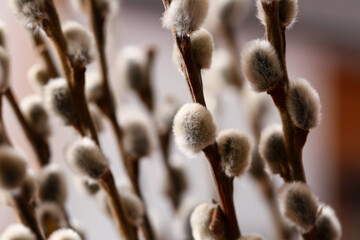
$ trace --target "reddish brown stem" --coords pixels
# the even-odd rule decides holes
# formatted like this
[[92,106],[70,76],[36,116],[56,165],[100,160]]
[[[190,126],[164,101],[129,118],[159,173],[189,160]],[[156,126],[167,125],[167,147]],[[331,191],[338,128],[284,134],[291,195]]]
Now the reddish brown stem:
[[114,178],[110,170],[107,170],[101,177],[99,181],[100,187],[105,191],[111,210],[114,219],[120,232],[122,237],[127,240],[138,240],[137,232],[136,227],[132,225],[129,221],[126,213],[125,208],[120,198],[120,196],[115,184]]
[[44,166],[48,164],[50,160],[50,151],[49,146],[45,139],[34,131],[32,127],[29,124],[23,115],[20,109],[16,98],[14,94],[10,88],[5,92],[5,95],[11,106],[22,128],[36,155],[39,162],[40,166]]

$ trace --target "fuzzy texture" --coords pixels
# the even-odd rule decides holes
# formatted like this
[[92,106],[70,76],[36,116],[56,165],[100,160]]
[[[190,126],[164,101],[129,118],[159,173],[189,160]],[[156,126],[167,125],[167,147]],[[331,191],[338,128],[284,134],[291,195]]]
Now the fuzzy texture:
[[280,209],[284,217],[297,227],[301,232],[305,233],[309,231],[314,225],[316,223],[319,205],[317,196],[313,192],[307,184],[299,182],[292,182],[294,183],[285,184],[281,189],[279,193],[279,197]]
[[287,28],[291,28],[296,21],[296,17],[298,13],[298,0],[280,0],[279,3],[279,10],[280,20],[283,26]]
[[94,181],[90,179],[81,177],[75,176],[75,186],[77,190],[87,195],[92,196],[99,192],[100,186]]
[[264,26],[266,26],[266,15],[262,4],[268,4],[274,2],[279,2],[279,0],[256,0],[257,13],[257,17]]
[[250,164],[250,151],[251,147],[250,142],[247,136],[234,129],[229,129],[227,130],[221,131],[216,139],[218,146],[218,151],[221,157],[221,165],[224,172],[230,177],[234,177],[239,176],[245,173],[248,168]]
[[27,75],[29,81],[34,89],[40,92],[41,92],[43,87],[45,86],[48,81],[49,78],[48,75],[46,68],[42,63],[36,63],[28,70]]
[[70,125],[74,122],[75,118],[75,112],[70,98],[68,86],[67,81],[63,78],[58,78],[56,79],[52,79],[44,88],[44,99],[45,105],[48,110],[56,115],[61,118],[65,125]]
[[21,224],[13,224],[9,226],[1,233],[0,240],[36,240],[36,236],[32,233],[30,229]]
[[0,47],[3,47],[5,50],[7,46],[6,36],[7,38],[7,33],[6,28],[4,22],[0,21]]
[[259,144],[259,152],[262,157],[273,174],[278,174],[281,170],[282,163],[286,162],[287,157],[286,152],[285,143],[283,137],[283,133],[281,124],[275,124],[267,127],[262,131]]
[[215,2],[217,11],[217,15],[221,22],[222,22],[228,25],[233,25],[237,23],[242,21],[250,10],[251,2],[250,0],[221,0]]
[[51,235],[48,240],[81,240],[81,238],[78,233],[71,229],[67,229],[63,228],[65,229],[60,229],[51,234]]
[[31,169],[28,168],[26,172],[26,174],[22,183],[21,189],[21,193],[24,198],[29,202],[33,201],[38,192],[38,185],[37,180],[34,173]]
[[27,27],[33,30],[35,30],[41,26],[43,20],[48,18],[48,16],[44,10],[44,6],[45,0],[8,0],[9,6],[15,17],[17,17],[19,21],[23,22]]
[[8,88],[9,84],[9,79],[8,74],[9,76],[9,57],[7,51],[2,47],[0,47],[0,93],[1,93],[5,92]]
[[329,206],[326,205],[322,207],[321,214],[318,219],[316,223],[316,239],[321,240],[340,240],[342,235],[342,230],[341,225],[333,209]]
[[212,79],[215,84],[215,87],[217,91],[219,87],[222,87],[218,85],[223,85],[238,86],[239,84],[238,80],[242,80],[237,77],[238,73],[236,72],[238,71],[237,66],[233,63],[235,63],[235,61],[230,53],[225,49],[218,49],[214,51],[213,57],[212,64],[207,76]]
[[[195,62],[199,65],[201,69],[206,69],[210,68],[212,60],[212,55],[214,48],[214,41],[212,36],[206,29],[202,28],[198,30],[193,32],[190,36],[191,46],[192,51]],[[175,43],[173,50],[173,61],[177,67],[181,70],[182,68],[182,57],[180,52],[176,44]]]
[[279,60],[275,51],[271,44],[266,40],[261,40],[257,39],[250,42],[246,45],[242,53],[242,68],[245,75],[252,85],[255,91],[262,92],[271,90],[279,84],[281,80],[282,76],[282,72]]
[[20,104],[20,108],[25,118],[30,125],[34,130],[36,132],[44,138],[46,139],[50,134],[51,130],[50,131],[49,117],[44,105],[42,96],[35,94],[34,95],[30,95],[25,97],[21,102]]
[[130,222],[136,226],[139,226],[143,221],[143,220],[145,213],[145,208],[144,204],[139,197],[130,190],[128,189],[122,189],[120,190],[121,194],[121,198],[126,210],[126,212]]
[[118,77],[121,82],[122,86],[120,87],[127,87],[136,91],[140,91],[146,87],[146,70],[147,60],[145,52],[142,48],[135,46],[129,46],[123,49],[122,49],[117,58]]
[[16,149],[12,147],[4,145],[5,146],[0,146],[0,188],[8,189],[12,189],[17,187],[21,184],[24,179],[26,175],[26,170],[27,166],[26,161],[23,155]]
[[109,168],[109,164],[108,161],[98,146],[88,137],[83,138],[76,141],[67,149],[66,156],[66,160],[72,169],[76,172],[87,177],[91,178],[96,180],[100,178],[102,174],[106,172]]
[[64,36],[66,40],[67,44],[67,51],[71,61],[72,65],[77,66],[85,66],[91,63],[95,58],[95,43],[93,35],[85,28],[78,23],[73,21],[69,21],[64,24],[62,28]]
[[216,206],[212,204],[204,203],[197,206],[192,213],[190,218],[190,222],[192,230],[192,234],[195,240],[220,240],[210,231],[209,227],[211,220],[213,211],[216,209]]
[[170,5],[170,6],[165,12],[162,19],[163,27],[171,30],[175,30],[179,34],[189,34],[194,31],[198,30],[204,21],[207,15],[209,4],[208,0],[173,0]]
[[188,103],[183,105],[176,115],[174,119],[173,128],[173,132],[175,137],[175,141],[177,145],[181,150],[190,155],[195,154],[199,152],[206,147],[215,142],[216,132],[216,127],[214,123],[210,112],[203,106],[197,103]]
[[59,228],[64,228],[67,226],[66,217],[64,213],[63,206],[62,208],[59,204],[52,202],[42,202],[37,205],[36,209],[36,216],[46,236],[50,234],[51,229],[48,229],[49,225],[49,219]]
[[238,239],[239,240],[264,240],[264,239],[261,235],[257,234],[247,234],[243,236]]
[[55,164],[51,164],[42,169],[39,178],[39,195],[42,201],[45,202],[49,201],[50,202],[55,202],[60,205],[64,205],[67,199],[67,185],[65,176],[64,172],[60,168],[60,167]]
[[180,104],[178,100],[174,97],[169,95],[164,100],[160,102],[160,105],[156,110],[155,116],[156,120],[157,127],[160,133],[162,134],[166,134],[170,130],[173,123],[173,120],[176,113],[180,107]]
[[103,131],[104,129],[103,117],[102,114],[96,104],[92,103],[89,103],[88,106],[90,113],[92,119],[96,129],[99,133]]
[[144,123],[140,121],[133,121],[123,127],[123,137],[124,151],[128,154],[134,158],[138,159],[146,156],[150,153],[152,146],[151,140],[149,134],[149,132]]
[[287,104],[291,118],[295,125],[300,128],[307,130],[312,128],[318,125],[320,121],[321,117],[321,105],[319,96],[316,90],[312,88],[308,81],[304,79],[298,79],[291,83],[289,91],[288,90]]

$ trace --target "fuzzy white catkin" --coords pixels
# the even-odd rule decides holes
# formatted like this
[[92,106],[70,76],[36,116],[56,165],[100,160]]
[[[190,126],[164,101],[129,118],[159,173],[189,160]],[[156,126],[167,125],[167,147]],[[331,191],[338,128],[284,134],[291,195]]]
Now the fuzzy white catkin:
[[280,209],[283,215],[286,219],[297,227],[301,232],[305,233],[309,231],[315,225],[317,218],[319,206],[318,199],[317,197],[310,188],[307,184],[299,182],[292,182],[294,183],[285,184],[280,190],[279,195],[279,199]]
[[261,235],[257,234],[248,234],[244,235],[238,239],[236,240],[264,240],[264,239]]
[[242,55],[242,68],[245,75],[250,82],[252,86],[256,91],[261,92],[272,90],[275,87],[280,83],[282,76],[282,72],[279,60],[274,48],[267,40],[262,40],[258,39],[250,42],[245,46]]
[[32,233],[30,229],[21,224],[11,224],[13,225],[9,225],[2,233],[0,237],[0,240],[36,240],[36,236]]
[[44,19],[48,18],[48,16],[44,10],[44,6],[45,0],[30,0],[26,1],[22,0],[8,0],[9,6],[15,17],[17,17],[19,21],[23,22],[27,27],[34,30],[40,26],[41,26],[42,22]]
[[223,23],[232,25],[242,21],[250,10],[251,2],[250,0],[222,0],[214,2],[217,6],[217,14],[219,18]]
[[21,184],[24,179],[26,175],[26,171],[27,165],[23,155],[16,149],[12,147],[4,145],[5,146],[0,146],[0,188],[8,189],[12,189],[17,187]]
[[340,240],[342,235],[342,228],[340,223],[334,211],[330,206],[326,205],[322,207],[321,214],[318,218],[316,224],[316,239],[321,240]]
[[72,65],[79,66],[85,66],[91,63],[95,58],[95,43],[93,35],[84,27],[78,23],[73,21],[69,21],[64,24],[62,28],[63,33],[67,43],[67,51],[71,61]]
[[219,238],[214,235],[209,228],[210,222],[211,224],[212,214],[213,212],[216,208],[216,206],[212,204],[204,203],[197,206],[192,213],[190,218],[190,222],[192,230],[192,234],[195,240],[219,240]]
[[94,181],[91,179],[81,177],[77,176],[74,176],[74,183],[77,190],[82,193],[91,196],[96,194],[99,190],[100,189],[98,184]]
[[31,169],[28,168],[26,172],[26,174],[22,183],[21,190],[22,195],[28,202],[32,201],[37,194],[38,192],[38,185],[37,180],[34,173]]
[[297,79],[291,83],[288,93],[287,102],[288,109],[292,120],[297,127],[307,130],[316,126],[319,124],[321,116],[321,105],[319,96],[316,90],[312,88],[308,81],[304,79]]
[[20,106],[20,108],[24,116],[27,121],[32,127],[36,133],[37,133],[44,138],[46,138],[50,135],[51,129],[50,131],[49,117],[44,105],[42,96],[35,94],[27,96],[21,101]]
[[51,231],[52,229],[48,229],[48,223],[50,217],[50,221],[55,223],[54,224],[59,228],[65,228],[67,225],[66,218],[65,216],[63,207],[56,203],[52,202],[42,202],[37,205],[36,209],[36,216],[43,229],[44,229],[45,235],[49,235],[49,230]]
[[[210,68],[212,60],[212,55],[214,48],[214,41],[212,36],[206,29],[202,28],[198,30],[193,32],[190,36],[191,46],[191,48],[195,62],[199,65],[201,69],[206,69]],[[182,68],[182,58],[181,53],[179,49],[175,43],[173,50],[173,61],[180,71]]]
[[296,21],[296,17],[298,13],[298,0],[280,0],[279,3],[279,10],[280,20],[283,26],[287,28],[291,28]]
[[7,46],[6,47],[7,43],[6,39],[7,33],[6,28],[4,22],[0,21],[0,47],[3,47],[5,50]]
[[139,226],[143,221],[144,216],[145,212],[145,208],[144,204],[139,197],[128,189],[123,189],[119,191],[121,192],[121,198],[126,210],[127,215],[131,223],[135,225],[135,226]]
[[143,89],[146,85],[146,70],[147,60],[145,52],[142,48],[135,46],[128,46],[121,50],[117,57],[116,63],[118,70],[118,77],[121,82],[122,86],[130,88],[136,91]]
[[0,93],[1,93],[5,92],[8,88],[9,84],[9,76],[8,78],[9,70],[9,57],[7,51],[2,47],[0,47]]
[[73,108],[69,93],[68,84],[64,78],[51,79],[48,84],[44,88],[43,95],[44,93],[44,102],[47,109],[62,119],[65,125],[69,125],[72,124],[75,118],[75,112]]
[[64,229],[66,228],[58,230],[57,230],[51,234],[48,240],[81,240],[81,238],[78,233],[71,229]]
[[175,137],[175,141],[177,145],[181,150],[190,155],[196,154],[206,147],[215,142],[216,127],[214,123],[210,112],[203,106],[197,103],[187,103],[178,111],[174,119],[173,128],[173,132]]
[[123,127],[123,137],[124,151],[128,154],[134,158],[138,159],[144,157],[150,153],[152,146],[151,140],[149,134],[149,132],[144,123],[140,121],[134,121],[127,124]]
[[212,62],[211,68],[210,68],[208,73],[207,76],[212,79],[215,84],[215,88],[219,88],[223,85],[238,86],[242,83],[237,82],[242,78],[238,78],[237,67],[234,63],[235,63],[235,61],[230,53],[225,49],[216,49],[214,52]]
[[48,81],[49,78],[48,75],[46,68],[43,63],[36,63],[28,70],[27,75],[28,78],[30,83],[35,90],[39,92],[41,92],[43,87],[45,86]]
[[76,141],[67,149],[65,158],[68,163],[72,169],[74,171],[83,176],[91,178],[95,180],[99,179],[103,173],[105,173],[109,168],[109,163],[108,161],[94,141],[87,137],[82,138]]
[[273,174],[277,174],[280,173],[282,164],[287,158],[285,145],[283,137],[282,125],[278,124],[274,124],[267,127],[262,131],[259,144],[259,152],[262,157]]
[[208,12],[209,4],[208,0],[173,0],[170,5],[170,6],[165,12],[162,19],[163,27],[171,30],[173,29],[179,34],[189,34],[194,31],[200,28],[206,17]]
[[40,199],[44,202],[55,202],[60,205],[64,205],[67,199],[67,185],[65,175],[58,165],[52,164],[43,168],[39,176],[39,195]]
[[242,175],[248,168],[250,164],[250,150],[251,146],[248,137],[237,130],[233,129],[229,129],[221,131],[216,139],[218,146],[218,151],[221,157],[221,165],[224,172],[230,177],[234,177]]

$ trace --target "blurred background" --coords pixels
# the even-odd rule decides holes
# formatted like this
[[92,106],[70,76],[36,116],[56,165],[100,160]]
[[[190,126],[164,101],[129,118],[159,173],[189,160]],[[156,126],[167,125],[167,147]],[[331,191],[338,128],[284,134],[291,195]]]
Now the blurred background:
[[[305,77],[319,93],[322,104],[322,120],[320,125],[310,132],[304,151],[304,163],[308,182],[322,201],[333,206],[342,223],[343,231],[343,239],[350,240],[360,239],[360,83],[360,2],[356,0],[300,0],[299,5],[299,15],[293,28],[287,31],[287,64],[290,78]],[[108,53],[112,77],[113,89],[116,93],[123,114],[131,114],[127,109],[134,108],[141,110],[138,100],[128,90],[124,91],[117,81],[115,60],[118,51],[127,45],[148,46],[155,46],[156,52],[153,74],[153,88],[156,93],[155,100],[158,105],[168,95],[176,96],[182,103],[191,101],[185,80],[172,63],[173,38],[169,30],[161,28],[161,19],[164,9],[161,0],[122,0],[119,12],[109,23]],[[82,223],[90,239],[117,239],[116,229],[109,220],[99,211],[95,200],[81,194],[74,187],[72,175],[62,160],[65,147],[74,139],[75,135],[71,130],[62,126],[53,118],[53,135],[50,139],[53,153],[53,160],[63,166],[68,176],[69,192],[68,208],[72,216]],[[158,232],[166,239],[182,240],[175,218],[168,200],[162,195],[163,167],[159,151],[156,147],[151,156],[142,163],[142,170],[141,182],[150,215]],[[27,71],[37,60],[37,55],[27,34],[9,12],[6,1],[0,1],[0,19],[6,23],[8,31],[8,39],[11,58],[11,79],[14,90],[19,99],[33,92],[27,80]],[[235,181],[235,202],[241,230],[245,233],[256,232],[260,233],[267,239],[275,240],[269,211],[253,179],[247,175]],[[184,205],[194,202],[210,202],[213,195],[213,185],[206,160],[200,155],[191,160],[180,154],[178,163],[186,168],[189,181],[189,188],[184,198]],[[222,113],[216,118],[218,131],[228,128],[237,128],[246,133],[251,134],[247,122],[245,110],[237,91],[228,87],[223,89],[218,105]],[[264,37],[264,29],[256,17],[255,4],[253,1],[251,8],[245,19],[237,28],[237,38],[240,46],[253,39]],[[11,139],[26,152],[30,160],[35,157],[9,106],[5,100],[4,113],[5,122]],[[101,137],[101,142],[110,160],[117,175],[123,174],[113,136],[107,130]],[[57,0],[56,4],[62,21],[75,20],[88,26],[87,17],[73,10],[68,1]],[[0,232],[15,219],[10,207],[0,206]],[[278,114],[271,102],[265,125],[280,121]],[[275,186],[281,186],[281,180],[274,176]],[[221,43],[215,37],[215,47],[221,47]],[[177,153],[176,146],[172,146],[172,152]],[[207,26],[211,32],[211,23]]]

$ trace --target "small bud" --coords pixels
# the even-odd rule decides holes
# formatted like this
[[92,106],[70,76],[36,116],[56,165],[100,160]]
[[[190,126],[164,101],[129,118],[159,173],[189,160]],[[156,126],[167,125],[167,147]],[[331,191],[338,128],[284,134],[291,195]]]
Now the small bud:
[[291,28],[295,22],[296,21],[296,17],[298,13],[298,0],[280,0],[279,3],[279,10],[280,20],[283,26],[287,28]]
[[103,97],[103,88],[100,76],[97,72],[87,72],[86,75],[85,90],[87,99],[90,101],[96,102],[97,101],[101,98]]
[[287,104],[291,118],[295,125],[300,128],[307,130],[314,127],[318,125],[321,117],[321,108],[320,99],[318,94],[314,88],[313,89],[307,80],[303,79],[298,79],[291,83],[288,93]]
[[246,77],[247,77],[255,91],[262,92],[271,90],[277,86],[280,82],[282,77],[282,72],[279,60],[274,48],[267,40],[253,40],[246,45],[242,54],[242,68]]
[[123,137],[124,151],[131,156],[138,159],[146,156],[149,155],[150,151],[151,151],[152,145],[148,130],[144,123],[140,121],[133,121],[123,127]]
[[0,240],[36,240],[36,238],[29,228],[21,224],[13,224],[9,226],[3,231],[3,232],[0,237]]
[[0,47],[1,47],[5,49],[6,49],[7,45],[6,47],[7,43],[6,38],[7,34],[6,27],[4,23],[5,22],[0,21]]
[[26,174],[26,169],[27,165],[23,155],[16,149],[12,147],[6,146],[0,146],[0,188],[8,189],[12,189],[18,187],[23,181]]
[[95,126],[95,128],[97,131],[98,132],[102,132],[104,129],[104,125],[102,117],[102,114],[98,108],[97,105],[93,104],[94,103],[89,103],[88,105],[90,113],[91,116]]
[[35,95],[30,95],[26,97],[22,100],[20,104],[20,108],[25,118],[30,125],[34,130],[37,133],[41,136],[46,139],[50,134],[51,130],[50,129],[49,121],[49,117],[47,112],[43,103],[43,98],[39,95],[33,94]]
[[42,63],[36,63],[28,70],[27,75],[30,82],[34,89],[40,92],[41,92],[42,88],[46,85],[49,79],[47,71],[45,67]]
[[75,112],[70,98],[68,86],[67,81],[63,78],[51,79],[48,84],[44,88],[44,100],[46,108],[62,119],[65,125],[69,125],[73,123],[75,119]]
[[197,103],[188,103],[183,106],[177,113],[174,119],[173,132],[175,137],[175,141],[180,149],[189,154],[195,154],[199,152],[211,144],[215,142],[216,127],[214,123],[210,112],[203,106]]
[[71,229],[64,229],[66,228],[58,230],[51,234],[51,235],[48,240],[81,240],[81,238],[78,233]]
[[142,90],[146,85],[146,67],[147,61],[145,51],[139,47],[135,46],[128,46],[122,50],[119,54],[117,58],[117,64],[119,76],[120,81],[124,86],[132,89],[136,91]]
[[321,214],[318,218],[316,224],[316,239],[321,240],[340,240],[342,235],[342,230],[341,225],[333,209],[329,206],[326,205],[322,207]]
[[99,190],[100,189],[98,184],[94,181],[90,179],[81,177],[75,176],[75,185],[77,189],[81,192],[91,196],[96,194]]
[[173,29],[179,34],[189,34],[196,30],[200,28],[206,17],[208,12],[209,4],[208,0],[172,0],[170,6],[165,12],[162,19],[163,27],[171,30]]
[[212,219],[212,215],[216,208],[216,206],[212,204],[204,203],[197,206],[192,213],[190,220],[190,222],[192,229],[192,234],[195,240],[216,240],[220,239],[215,236],[211,231],[209,227]]
[[247,0],[223,0],[217,2],[217,14],[220,19],[221,22],[230,26],[242,21],[246,16],[250,9],[251,3],[251,1]]
[[76,141],[67,149],[66,156],[66,160],[72,169],[76,172],[87,177],[91,178],[95,180],[99,179],[103,173],[109,169],[109,165],[108,161],[101,151],[99,147],[89,138],[85,137]]
[[261,235],[257,234],[247,234],[243,236],[238,239],[239,240],[264,240],[264,239]]
[[33,30],[34,30],[41,26],[43,20],[48,18],[48,16],[44,9],[45,0],[30,0],[26,1],[22,0],[8,0],[9,6],[15,16],[16,17],[17,17],[19,21],[23,22],[27,27]]
[[220,132],[216,140],[218,145],[218,151],[221,157],[221,165],[223,170],[229,177],[233,177],[242,175],[248,168],[250,164],[250,142],[247,136],[234,129],[225,130]]
[[270,4],[274,2],[279,2],[279,0],[256,0],[257,13],[257,17],[264,26],[266,26],[266,16],[263,6],[263,4]]
[[155,115],[158,131],[159,129],[160,134],[165,134],[170,130],[173,123],[173,121],[174,117],[180,106],[180,105],[177,99],[176,99],[172,96],[167,96],[164,100],[160,102],[160,106],[156,109],[156,115]]
[[94,60],[95,56],[94,44],[95,44],[93,36],[89,31],[78,23],[73,21],[69,21],[64,24],[62,28],[64,36],[66,40],[67,44],[67,51],[71,61],[72,65],[77,66],[85,66],[89,64]]
[[28,202],[32,202],[38,192],[38,186],[37,181],[35,175],[33,171],[29,169],[28,168],[24,179],[22,183],[21,190],[22,195]]
[[54,231],[54,227],[56,229],[63,228],[67,226],[66,218],[63,209],[57,203],[51,202],[42,202],[36,206],[36,216],[43,230],[45,235],[48,236]]
[[8,78],[9,72],[9,57],[7,51],[2,47],[0,47],[0,93],[4,93],[8,88],[9,84],[9,76]]
[[[214,43],[212,35],[206,30],[206,29],[202,28],[198,30],[193,32],[190,36],[191,46],[191,48],[195,62],[199,65],[201,69],[206,69],[210,68],[212,59],[212,55],[214,48]],[[177,67],[181,70],[182,68],[182,57],[180,52],[176,44],[175,43],[173,50],[173,61]]]
[[262,157],[273,174],[278,174],[281,172],[281,168],[282,164],[286,163],[287,155],[284,141],[283,136],[282,127],[278,123],[273,125],[269,126],[264,129],[261,134],[259,145],[259,152]]
[[64,172],[60,168],[60,167],[55,164],[51,164],[42,169],[39,178],[39,191],[40,199],[44,202],[48,202],[46,201],[58,203],[60,206],[64,205],[67,199],[67,185],[65,176]]
[[294,182],[289,184],[285,184],[281,189],[279,193],[279,197],[280,209],[283,215],[301,231],[305,233],[309,231],[313,227],[316,222],[317,218],[319,205],[317,196],[313,192],[307,184],[299,182]]
[[121,191],[120,189],[121,194],[121,198],[126,210],[126,212],[130,222],[136,226],[139,226],[143,221],[143,220],[145,213],[145,207],[143,203],[139,197],[129,190],[122,189]]

